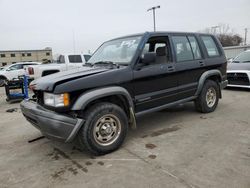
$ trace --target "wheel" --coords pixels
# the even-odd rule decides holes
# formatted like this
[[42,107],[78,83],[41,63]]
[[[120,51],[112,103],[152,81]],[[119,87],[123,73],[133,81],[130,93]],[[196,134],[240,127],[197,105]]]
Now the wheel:
[[204,113],[206,113],[213,112],[216,108],[218,104],[219,96],[219,91],[220,89],[218,83],[212,80],[206,80],[203,87],[201,92],[198,97],[195,101],[195,106],[197,111]]
[[0,78],[0,87],[4,86],[6,79],[4,78]]
[[128,129],[128,120],[126,115],[124,111],[118,106],[114,104],[110,103],[99,103],[94,105],[84,114],[85,122],[78,134],[78,140],[82,148],[86,148],[90,152],[96,155],[100,155],[109,153],[119,148],[122,144],[126,136]]

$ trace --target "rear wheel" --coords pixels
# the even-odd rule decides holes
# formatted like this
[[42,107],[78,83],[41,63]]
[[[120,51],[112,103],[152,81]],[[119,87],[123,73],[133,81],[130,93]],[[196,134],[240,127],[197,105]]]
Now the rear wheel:
[[109,153],[119,148],[122,144],[126,136],[128,128],[128,122],[127,117],[124,111],[118,106],[114,104],[108,103],[99,103],[94,105],[85,113],[84,117],[86,121],[83,126],[78,135],[78,139],[81,146],[85,148],[92,153],[96,155],[100,155]]
[[203,87],[201,92],[198,97],[195,101],[195,106],[197,111],[204,113],[206,113],[213,112],[216,108],[218,104],[219,98],[219,91],[220,89],[218,83],[212,80],[206,80]]

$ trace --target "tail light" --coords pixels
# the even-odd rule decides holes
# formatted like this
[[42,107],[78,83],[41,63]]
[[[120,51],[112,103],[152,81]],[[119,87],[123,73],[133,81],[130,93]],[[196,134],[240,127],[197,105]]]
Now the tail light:
[[34,69],[32,67],[28,67],[28,74],[30,75],[34,75]]

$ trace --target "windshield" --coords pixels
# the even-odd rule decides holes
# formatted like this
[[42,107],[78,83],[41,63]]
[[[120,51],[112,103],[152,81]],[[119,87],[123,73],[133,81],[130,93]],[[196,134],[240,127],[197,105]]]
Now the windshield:
[[246,51],[241,53],[232,61],[235,63],[250,63],[250,51]]
[[12,65],[6,65],[2,67],[0,67],[0,71],[1,69],[2,71],[7,69]]
[[88,63],[95,64],[93,63],[104,62],[113,62],[117,64],[126,65],[130,64],[133,57],[135,53],[139,43],[141,39],[141,36],[137,36],[135,37],[130,37],[119,39],[114,40],[106,42],[99,48],[97,50],[89,60]]

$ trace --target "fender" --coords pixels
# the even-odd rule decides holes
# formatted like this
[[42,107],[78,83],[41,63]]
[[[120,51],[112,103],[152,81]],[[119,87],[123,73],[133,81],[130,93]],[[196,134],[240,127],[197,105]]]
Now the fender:
[[7,79],[9,79],[4,75],[0,75],[0,78]]
[[110,87],[100,88],[91,90],[84,93],[77,99],[71,110],[84,110],[89,103],[95,100],[100,98],[109,96],[114,95],[121,95],[125,97],[129,105],[129,121],[131,125],[132,128],[136,128],[136,121],[134,111],[134,104],[132,99],[130,95],[127,90],[122,87],[116,86],[112,86]]
[[[222,75],[220,71],[218,70],[209,70],[205,72],[201,75],[201,76],[199,80],[198,85],[197,92],[196,90],[195,96],[198,96],[200,93],[207,78],[211,77],[212,76],[219,76],[220,78],[220,82],[222,79]],[[221,96],[221,93],[220,94]]]

